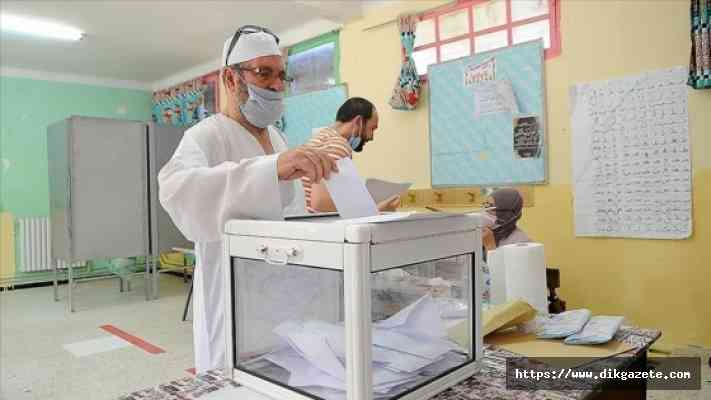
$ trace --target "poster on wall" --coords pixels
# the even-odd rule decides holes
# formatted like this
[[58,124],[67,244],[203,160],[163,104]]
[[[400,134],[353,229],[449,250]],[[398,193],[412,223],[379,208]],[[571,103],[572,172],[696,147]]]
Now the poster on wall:
[[477,64],[468,65],[465,69],[464,74],[464,86],[469,87],[485,81],[492,81],[496,79],[496,59],[492,57],[485,61]]
[[517,116],[513,118],[513,136],[512,134],[513,143],[514,157],[519,159],[534,158],[538,158],[541,156],[543,144],[541,133],[541,125],[538,116],[534,115],[528,115],[524,116]]
[[501,113],[508,113],[514,115],[519,113],[519,111],[514,91],[510,81],[506,80],[494,80],[492,81],[483,81],[471,86],[474,93],[474,118],[479,119],[484,116]]
[[692,233],[692,186],[688,113],[687,70],[684,66],[616,79],[575,85],[570,89],[574,191],[575,230],[577,236],[596,236],[665,239],[687,239]]
[[214,72],[203,77],[183,83],[171,88],[157,91],[153,93],[152,120],[161,125],[169,125],[179,127],[189,127],[219,111],[217,92],[217,86],[218,72]]

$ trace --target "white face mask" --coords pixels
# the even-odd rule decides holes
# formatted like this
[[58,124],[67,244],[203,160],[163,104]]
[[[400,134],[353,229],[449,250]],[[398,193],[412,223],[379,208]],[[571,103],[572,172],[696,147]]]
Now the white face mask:
[[240,105],[240,112],[251,124],[259,128],[264,128],[276,122],[281,116],[283,112],[283,93],[260,88],[252,84],[242,81],[247,87],[249,97],[247,101]]
[[496,220],[496,216],[491,214],[490,213],[485,211],[481,213],[483,226],[489,228],[493,228],[495,225]]

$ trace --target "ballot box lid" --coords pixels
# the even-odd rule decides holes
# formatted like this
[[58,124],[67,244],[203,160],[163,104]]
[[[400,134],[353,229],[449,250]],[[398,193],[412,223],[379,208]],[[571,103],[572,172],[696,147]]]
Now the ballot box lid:
[[414,239],[460,232],[475,231],[480,225],[480,216],[475,214],[421,213],[399,213],[385,213],[378,216],[353,219],[342,219],[335,213],[293,216],[281,221],[249,220],[231,220],[226,223],[225,234],[229,235],[246,236],[344,243],[370,243],[374,244],[392,241]]

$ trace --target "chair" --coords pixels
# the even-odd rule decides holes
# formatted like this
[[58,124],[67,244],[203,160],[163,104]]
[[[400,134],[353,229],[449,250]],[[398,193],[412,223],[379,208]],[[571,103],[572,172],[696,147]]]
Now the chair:
[[[190,278],[190,283],[182,317],[182,321],[187,321],[187,316],[192,298],[193,291],[194,273],[194,264],[189,274]],[[188,249],[175,247],[171,250],[183,254],[183,264],[181,265],[183,268],[183,275],[186,280],[188,275],[188,270],[190,269],[191,265],[188,264],[185,255],[194,256],[194,249]],[[171,263],[168,265],[177,266],[178,265]],[[163,260],[160,261],[163,263]]]

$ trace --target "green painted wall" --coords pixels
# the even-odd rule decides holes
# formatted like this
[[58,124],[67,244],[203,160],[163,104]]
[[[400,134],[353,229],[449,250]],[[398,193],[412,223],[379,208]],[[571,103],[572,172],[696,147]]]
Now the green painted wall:
[[48,215],[48,187],[46,129],[47,125],[73,115],[126,119],[148,121],[151,117],[151,91],[120,89],[79,84],[48,81],[2,76],[0,80],[0,160],[0,211],[8,211],[19,217]]
[[[16,218],[31,216],[47,216],[49,212],[48,178],[46,128],[50,124],[73,115],[149,121],[151,117],[151,91],[123,89],[2,76],[0,80],[0,211],[10,211]],[[109,265],[109,260],[92,260],[81,273],[90,274],[105,273]],[[16,278],[36,281],[51,280],[51,273],[21,273],[18,265]],[[16,259],[18,263],[22,262],[19,253]]]

